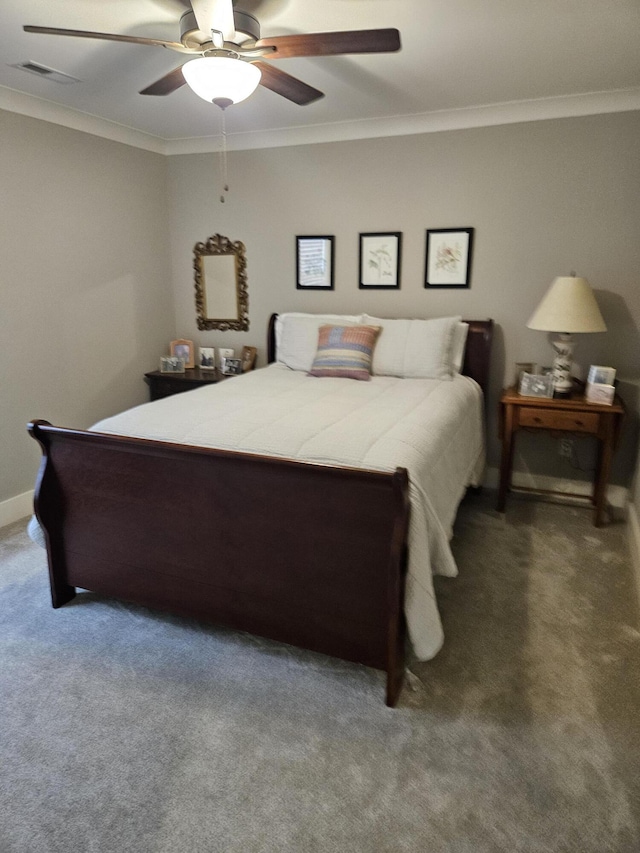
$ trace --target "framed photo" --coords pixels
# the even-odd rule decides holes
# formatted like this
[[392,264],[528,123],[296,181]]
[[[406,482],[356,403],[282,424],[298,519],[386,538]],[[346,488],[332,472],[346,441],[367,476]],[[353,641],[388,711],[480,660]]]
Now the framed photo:
[[170,355],[173,356],[183,358],[185,368],[189,369],[193,368],[195,364],[194,357],[194,346],[193,341],[182,339],[178,339],[170,342]]
[[615,369],[610,367],[597,365],[591,365],[589,370],[588,379],[588,384],[595,384],[614,385],[616,373]]
[[523,373],[534,374],[536,366],[535,363],[516,363],[515,368],[515,387],[519,388]]
[[215,348],[211,347],[199,347],[199,356],[198,365],[201,370],[206,371],[215,371]]
[[226,357],[222,359],[222,373],[225,375],[238,375],[242,373],[242,359],[233,357]]
[[296,236],[297,289],[312,290],[334,290],[334,236]]
[[221,370],[222,369],[222,365],[225,358],[230,358],[235,356],[235,350],[232,348],[218,348],[218,356],[219,360],[218,364]]
[[554,392],[553,375],[532,374],[524,372],[520,381],[519,391],[520,395],[525,396],[551,398]]
[[436,287],[445,288],[452,287],[469,288],[474,230],[473,228],[460,228],[456,229],[427,229],[426,237],[425,287]]
[[612,405],[615,397],[615,386],[611,384],[597,383],[587,382],[585,396],[588,402],[606,405]]
[[160,373],[185,373],[185,364],[183,358],[176,356],[165,356],[160,358]]
[[389,232],[387,233],[360,233],[359,262],[359,289],[400,289],[400,269],[402,232]]
[[247,372],[253,369],[255,364],[257,353],[257,347],[244,346],[241,353],[242,367],[242,372]]

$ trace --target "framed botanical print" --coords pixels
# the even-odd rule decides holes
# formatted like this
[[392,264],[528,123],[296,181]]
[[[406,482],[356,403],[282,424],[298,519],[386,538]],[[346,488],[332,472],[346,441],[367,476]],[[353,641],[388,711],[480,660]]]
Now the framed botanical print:
[[387,233],[360,233],[359,263],[359,289],[400,289],[400,273],[402,232],[389,232]]
[[452,228],[448,229],[427,229],[426,237],[425,287],[434,287],[447,288],[452,287],[469,288],[474,230],[473,228]]

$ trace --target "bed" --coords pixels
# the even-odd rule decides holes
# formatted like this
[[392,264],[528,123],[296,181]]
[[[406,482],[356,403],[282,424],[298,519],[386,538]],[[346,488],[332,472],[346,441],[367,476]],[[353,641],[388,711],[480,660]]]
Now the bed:
[[[432,574],[457,574],[449,544],[456,509],[468,485],[478,485],[484,461],[483,393],[486,389],[493,321],[454,321],[466,336],[458,367],[442,378],[384,375],[385,357],[391,372],[400,373],[398,340],[407,341],[402,357],[411,364],[411,341],[420,353],[426,321],[388,321],[363,315],[347,317],[272,316],[268,334],[268,366],[221,383],[140,406],[80,431],[35,420],[27,427],[43,451],[33,504],[47,550],[53,607],[61,607],[81,589],[214,623],[385,670],[387,703],[395,706],[403,684],[407,632],[416,657],[427,660],[439,650],[443,634],[432,585]],[[322,323],[379,324],[371,381],[309,376],[305,359]]]

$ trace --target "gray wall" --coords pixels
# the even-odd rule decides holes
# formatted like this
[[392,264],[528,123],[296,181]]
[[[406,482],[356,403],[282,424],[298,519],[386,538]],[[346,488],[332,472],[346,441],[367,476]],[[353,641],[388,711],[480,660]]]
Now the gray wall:
[[[147,399],[142,373],[154,367],[172,337],[187,337],[203,345],[226,346],[258,345],[263,364],[266,324],[271,311],[368,311],[389,316],[434,316],[456,312],[468,317],[493,317],[498,324],[489,407],[490,463],[498,462],[495,413],[498,390],[512,379],[515,361],[551,362],[551,352],[543,334],[525,329],[526,320],[554,276],[574,270],[591,280],[610,330],[606,335],[580,336],[576,358],[584,364],[602,363],[616,366],[633,416],[637,420],[640,355],[638,278],[640,267],[640,113],[628,113],[416,136],[230,153],[230,191],[226,204],[219,204],[218,163],[215,155],[161,156],[4,111],[0,115],[0,334],[4,344],[0,367],[0,502],[31,489],[38,459],[37,448],[24,432],[27,419],[40,416],[61,424],[84,427],[105,415]],[[199,332],[195,325],[192,260],[193,245],[217,232],[244,241],[247,247],[251,327],[248,333]],[[424,229],[471,225],[477,230],[470,290],[424,290]],[[404,234],[401,290],[375,293],[358,291],[358,232],[398,230]],[[302,292],[295,290],[295,234],[334,234],[336,238],[336,291]],[[586,476],[536,443],[520,441],[515,466],[571,478]],[[612,479],[629,486],[638,443],[631,418]],[[588,447],[578,461],[584,469],[591,464]]]
[[166,214],[166,158],[17,114],[0,111],[0,339],[2,343],[0,366],[0,502],[32,489],[40,451],[28,436],[25,427],[29,419],[39,417],[61,425],[86,427],[101,417],[145,400],[148,393],[141,374],[156,367],[158,358],[175,331],[169,273]]
[[[173,275],[178,335],[205,345],[258,345],[263,362],[267,319],[271,312],[292,310],[378,313],[384,316],[435,316],[457,312],[468,318],[493,317],[497,323],[489,413],[490,463],[498,463],[495,410],[499,389],[513,380],[516,360],[549,365],[553,354],[544,334],[526,329],[526,321],[554,277],[575,271],[591,280],[610,332],[578,337],[576,361],[616,366],[621,379],[640,376],[640,240],[640,113],[626,113],[433,134],[229,153],[230,192],[225,204],[219,203],[218,164],[216,155],[174,156],[169,163],[169,185]],[[198,332],[195,323],[192,265],[192,245],[216,232],[244,242],[247,248],[251,327],[248,333]],[[472,226],[476,229],[471,289],[424,290],[425,228]],[[362,292],[358,288],[358,233],[387,230],[404,232],[401,291]],[[295,289],[295,239],[296,234],[333,234],[336,238],[336,289],[332,292],[300,292]],[[589,441],[578,442],[574,466],[558,457],[556,443],[519,437],[515,467],[572,479],[586,479],[594,458]],[[629,485],[638,440],[632,420],[613,472],[612,481]]]

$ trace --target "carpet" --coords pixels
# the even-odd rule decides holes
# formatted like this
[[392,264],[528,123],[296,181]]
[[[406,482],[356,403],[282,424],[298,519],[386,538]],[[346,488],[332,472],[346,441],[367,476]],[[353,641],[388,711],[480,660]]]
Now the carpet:
[[432,662],[411,664],[412,674],[395,711],[384,707],[384,675],[367,668],[84,593],[60,610],[51,609],[44,553],[27,538],[25,521],[0,530],[0,853],[328,853],[499,853],[636,853],[640,848],[640,632],[624,525],[592,528],[589,510],[512,497],[506,516],[496,513],[491,492],[466,497],[458,514],[453,545],[461,576],[436,582],[445,631],[445,647]]

